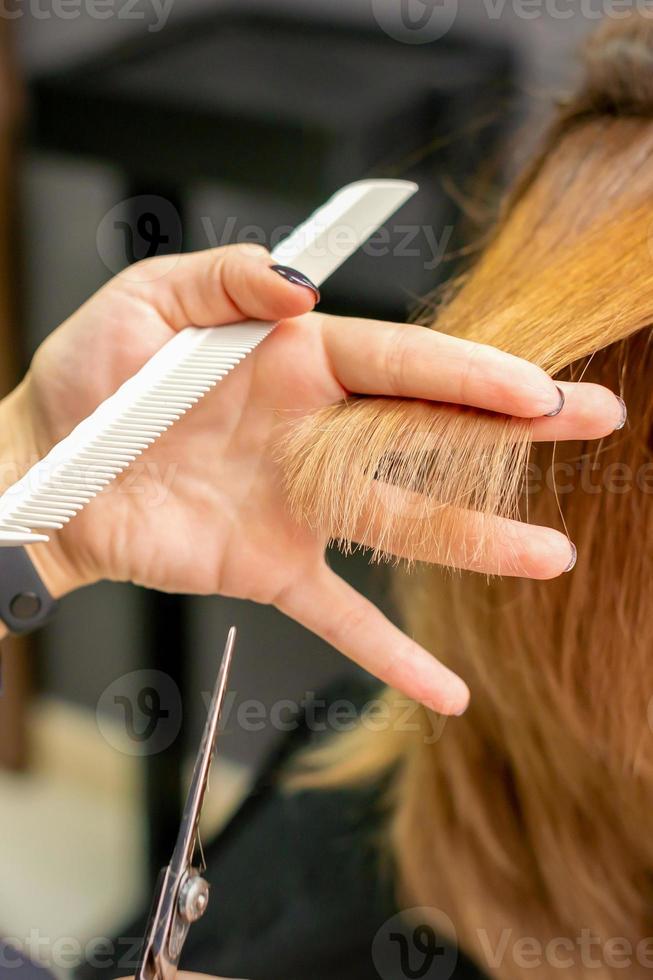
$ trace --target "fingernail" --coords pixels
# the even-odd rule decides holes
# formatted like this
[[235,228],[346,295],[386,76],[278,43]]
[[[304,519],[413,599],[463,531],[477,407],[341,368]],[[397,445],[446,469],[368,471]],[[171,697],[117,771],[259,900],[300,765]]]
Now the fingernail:
[[620,396],[616,396],[622,410],[622,415],[619,424],[615,427],[615,431],[623,429],[626,423],[628,416],[628,410],[625,402]]
[[575,566],[577,562],[577,549],[575,545],[570,541],[571,552],[572,550],[572,556],[570,562],[566,568],[565,567],[564,573],[568,573],[572,571]]
[[320,301],[321,295],[319,290],[309,278],[299,271],[287,266],[279,265],[273,265],[271,269],[288,281],[295,285],[299,285],[309,289],[315,294],[316,302]]
[[564,393],[560,387],[556,386],[560,396],[559,404],[556,409],[548,413],[546,413],[545,417],[554,417],[560,414],[564,408],[565,402],[565,397]]

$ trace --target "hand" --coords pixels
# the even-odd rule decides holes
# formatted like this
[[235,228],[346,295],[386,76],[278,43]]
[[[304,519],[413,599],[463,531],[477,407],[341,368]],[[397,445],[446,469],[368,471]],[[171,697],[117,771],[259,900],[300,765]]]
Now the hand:
[[[462,713],[470,696],[463,682],[405,635],[329,569],[324,556],[326,540],[295,524],[287,512],[276,449],[285,427],[302,415],[339,401],[348,393],[383,394],[461,403],[534,419],[536,439],[597,438],[613,432],[622,418],[622,407],[612,393],[595,385],[565,384],[566,405],[560,416],[543,417],[559,408],[560,392],[542,370],[511,355],[417,327],[306,313],[315,304],[312,290],[288,282],[271,270],[270,256],[260,248],[231,247],[182,257],[147,260],[114,279],[48,338],[36,355],[25,381],[7,401],[6,427],[15,430],[18,418],[25,459],[48,451],[180,329],[189,324],[208,326],[252,317],[282,321],[272,335],[209,395],[158,441],[126,474],[45,545],[32,546],[32,555],[56,595],[103,578],[132,582],[164,591],[235,596],[274,605],[309,628],[385,682],[443,713]],[[567,537],[552,529],[505,522],[502,548],[486,555],[476,569],[545,579],[561,574],[571,562]]]

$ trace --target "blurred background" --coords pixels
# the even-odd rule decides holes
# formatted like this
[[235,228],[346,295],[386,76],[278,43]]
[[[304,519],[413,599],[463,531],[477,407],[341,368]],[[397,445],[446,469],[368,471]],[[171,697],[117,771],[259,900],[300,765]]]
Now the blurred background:
[[[421,193],[389,227],[385,259],[362,252],[327,284],[323,305],[328,311],[404,319],[427,292],[452,273],[459,250],[473,240],[495,183],[501,183],[533,144],[555,96],[571,81],[574,50],[601,13],[601,3],[540,4],[476,0],[277,0],[275,4],[210,0],[16,0],[2,5],[2,160],[3,266],[0,376],[6,392],[16,381],[39,342],[114,273],[150,249],[195,249],[242,239],[273,243],[341,185],[370,175],[417,178]],[[4,694],[0,704],[0,934],[25,944],[38,931],[29,951],[65,975],[77,965],[79,949],[96,936],[111,936],[143,908],[154,868],[167,858],[188,759],[194,753],[226,628],[234,621],[241,629],[233,685],[237,697],[222,740],[223,757],[207,809],[207,833],[214,832],[227,817],[284,731],[270,713],[283,702],[290,712],[343,677],[357,673],[334,652],[271,609],[221,599],[161,597],[127,586],[102,584],[65,599],[57,619],[32,641],[10,644],[4,652]],[[137,694],[155,688],[171,734],[153,747],[130,739],[122,703],[133,699],[136,726],[148,723]],[[365,556],[332,557],[339,571],[390,610],[385,570],[369,568]],[[256,722],[243,724],[238,705],[260,706]]]

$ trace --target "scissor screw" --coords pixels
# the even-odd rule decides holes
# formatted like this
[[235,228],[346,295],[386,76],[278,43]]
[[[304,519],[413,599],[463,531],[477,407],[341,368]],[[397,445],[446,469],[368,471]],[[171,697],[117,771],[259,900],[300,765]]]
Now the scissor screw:
[[183,920],[190,924],[201,918],[207,908],[209,895],[209,885],[200,875],[193,875],[187,879],[180,890],[179,899],[179,913]]

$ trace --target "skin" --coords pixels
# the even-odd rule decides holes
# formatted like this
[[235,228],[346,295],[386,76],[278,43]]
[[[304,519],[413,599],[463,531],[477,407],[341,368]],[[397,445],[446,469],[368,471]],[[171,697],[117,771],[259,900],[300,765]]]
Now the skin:
[[[467,686],[330,570],[325,560],[326,540],[294,522],[286,511],[277,446],[284,429],[300,416],[334,403],[350,393],[404,396],[459,403],[535,419],[535,436],[541,440],[602,438],[612,433],[624,417],[614,393],[593,384],[565,384],[566,406],[558,416],[546,418],[561,402],[557,387],[541,369],[503,352],[412,326],[313,314],[315,296],[309,288],[291,284],[272,271],[269,253],[256,246],[232,246],[180,257],[159,258],[140,263],[111,281],[44,342],[21,385],[0,404],[0,482],[8,487],[178,331],[188,325],[211,326],[252,318],[281,322],[273,334],[228,377],[147,451],[143,458],[47,544],[33,545],[30,554],[56,597],[101,579],[132,582],[162,591],[233,596],[275,605],[391,686],[445,714],[462,714],[470,698]],[[571,562],[570,542],[557,530],[503,521],[501,545],[475,562],[475,570],[547,579],[563,573]]]

